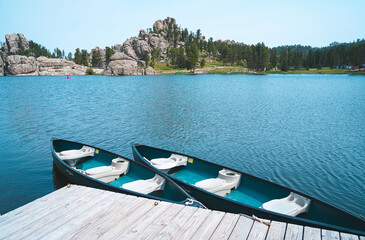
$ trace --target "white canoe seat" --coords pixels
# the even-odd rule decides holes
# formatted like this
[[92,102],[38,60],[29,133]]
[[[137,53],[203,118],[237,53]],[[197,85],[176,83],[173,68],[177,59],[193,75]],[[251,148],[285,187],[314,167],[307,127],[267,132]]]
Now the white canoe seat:
[[175,167],[182,166],[186,166],[187,164],[188,157],[176,154],[172,154],[169,158],[158,158],[149,160],[145,157],[143,158],[153,166],[162,171],[167,172],[171,169]]
[[129,161],[126,160],[122,158],[119,157],[112,160],[112,164],[109,166],[102,166],[88,169],[84,171],[82,170],[77,170],[88,176],[99,180],[108,183],[113,181],[119,178],[122,174],[127,174],[129,167]]
[[57,153],[56,151],[56,154],[59,158],[67,163],[72,166],[74,166],[77,162],[79,159],[87,157],[94,156],[95,149],[91,147],[85,146],[84,145],[81,149],[75,150],[68,150],[59,152]]
[[287,197],[280,199],[275,199],[267,202],[262,205],[261,208],[271,211],[291,216],[296,216],[300,214],[300,213],[307,212],[309,208],[309,205],[311,200],[300,195],[295,193],[291,192],[288,197]]
[[122,188],[130,190],[136,192],[144,194],[148,194],[154,192],[154,191],[163,190],[164,188],[165,183],[165,179],[160,176],[156,174],[153,178],[145,180],[138,180],[124,184],[123,183]]
[[88,169],[84,172],[88,175],[93,175],[98,174],[105,173],[109,172],[113,170],[112,166],[100,166],[102,167],[97,167],[89,169]]
[[241,174],[227,169],[223,169],[219,171],[218,176],[217,178],[212,178],[203,180],[196,183],[195,182],[195,186],[203,189],[212,193],[214,193],[220,196],[225,196],[230,193],[233,189],[237,189],[240,183]]
[[203,189],[208,190],[216,188],[224,184],[223,180],[222,180],[218,178],[210,178],[212,179],[208,179],[197,182],[195,185],[196,186]]

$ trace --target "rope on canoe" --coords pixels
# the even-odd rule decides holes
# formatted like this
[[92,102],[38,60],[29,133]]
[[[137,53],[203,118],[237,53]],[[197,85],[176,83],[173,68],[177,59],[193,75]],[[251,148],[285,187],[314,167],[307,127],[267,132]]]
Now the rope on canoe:
[[188,206],[193,204],[196,203],[200,204],[204,209],[208,209],[206,206],[199,201],[195,200],[196,199],[187,198],[185,202],[185,205]]

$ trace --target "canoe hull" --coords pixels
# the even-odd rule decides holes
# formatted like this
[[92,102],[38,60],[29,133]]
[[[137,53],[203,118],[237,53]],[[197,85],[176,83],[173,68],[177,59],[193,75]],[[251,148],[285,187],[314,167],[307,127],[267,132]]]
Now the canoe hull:
[[[195,198],[204,204],[207,208],[222,211],[249,215],[250,216],[255,216],[260,218],[286,222],[296,224],[320,228],[325,228],[345,232],[364,235],[365,233],[365,221],[333,206],[306,195],[265,180],[240,172],[243,176],[251,178],[255,181],[260,182],[261,185],[268,185],[266,186],[281,189],[290,192],[295,192],[311,199],[313,199],[310,208],[323,212],[325,216],[319,221],[315,221],[297,217],[293,217],[278,213],[265,210],[261,208],[255,207],[222,197],[216,195],[196,187],[171,175],[160,171],[161,173],[169,177],[179,185],[187,192]],[[143,157],[136,147],[152,148],[155,153],[152,154],[152,158],[159,157],[156,153],[159,151],[163,151],[166,157],[166,151],[170,154],[180,154],[192,159],[195,161],[200,161],[223,168],[228,168],[226,167],[207,162],[198,158],[179,153],[164,150],[143,145],[134,144],[132,146],[133,156],[136,161],[140,162],[152,167]],[[337,217],[341,223],[341,221],[351,221],[351,227],[344,227],[326,223],[326,219],[332,219]],[[239,171],[232,169],[231,170],[239,172]]]
[[[144,194],[132,191],[103,182],[88,176],[79,172],[68,165],[58,157],[54,148],[54,144],[56,141],[63,142],[71,144],[78,144],[88,146],[84,144],[60,139],[51,139],[51,149],[54,165],[60,173],[66,177],[70,182],[80,185],[82,185],[99,189],[132,195],[139,197],[143,197],[161,201],[166,201],[181,204],[185,204],[189,201],[186,199],[195,199],[188,194],[179,186],[168,178],[164,177],[166,182],[165,185],[165,189],[169,189],[169,193],[157,194],[152,193],[150,194]],[[135,166],[148,172],[153,175],[157,174],[162,175],[158,172],[140,163],[134,161],[125,157],[114,154],[102,149],[98,148],[99,151],[117,157],[121,157],[125,159]],[[198,203],[194,203],[190,206],[201,207]],[[171,196],[171,198],[161,197],[162,196]]]

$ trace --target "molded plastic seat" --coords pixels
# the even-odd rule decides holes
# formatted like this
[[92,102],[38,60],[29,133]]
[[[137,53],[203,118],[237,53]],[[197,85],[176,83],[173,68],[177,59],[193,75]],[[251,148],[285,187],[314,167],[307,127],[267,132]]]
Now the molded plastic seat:
[[178,166],[186,166],[188,158],[185,156],[180,155],[176,154],[172,154],[169,158],[158,158],[150,160],[144,157],[144,159],[148,162],[153,166],[162,171],[167,172],[171,169]]
[[217,178],[210,178],[212,179],[208,179],[197,182],[195,185],[196,186],[203,189],[208,190],[218,187],[221,185],[225,184],[224,183],[221,179]]
[[112,160],[111,165],[107,166],[102,166],[89,169],[88,169],[84,171],[80,169],[76,169],[80,172],[88,176],[99,180],[108,183],[113,181],[117,179],[122,175],[127,173],[129,169],[129,161],[126,160],[122,158],[119,157]]
[[113,170],[112,166],[100,166],[102,167],[97,167],[89,169],[84,172],[87,172],[85,173],[89,175],[98,174],[105,173]]
[[70,150],[62,151],[58,153],[56,153],[61,160],[66,160],[78,158],[81,158],[89,156],[94,156],[94,153],[95,149],[91,147],[85,146],[78,150]]
[[292,216],[296,216],[300,214],[300,213],[307,212],[309,208],[309,205],[311,200],[300,195],[295,193],[291,192],[288,197],[287,197],[280,199],[275,199],[267,202],[263,204],[261,208],[271,211],[277,212],[283,214]]
[[157,175],[155,177],[150,179],[144,180],[138,180],[124,184],[123,183],[122,188],[130,190],[136,192],[144,194],[148,194],[158,190],[162,190],[164,189],[165,181],[161,176]]
[[195,186],[203,189],[212,193],[216,194],[220,196],[225,196],[230,193],[232,189],[236,189],[239,186],[240,182],[241,174],[227,169],[223,169],[219,171],[218,176],[217,178],[211,178],[200,181],[196,183],[195,182]]

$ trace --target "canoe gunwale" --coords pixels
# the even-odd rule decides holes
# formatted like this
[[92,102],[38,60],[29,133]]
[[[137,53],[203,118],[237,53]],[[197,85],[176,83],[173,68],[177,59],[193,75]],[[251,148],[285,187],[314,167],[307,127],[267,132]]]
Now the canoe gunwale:
[[329,224],[308,219],[290,216],[283,214],[266,210],[235,201],[212,193],[176,178],[159,170],[148,163],[144,159],[137,149],[137,147],[144,147],[149,148],[160,151],[165,152],[187,156],[189,158],[207,163],[213,165],[217,167],[224,168],[237,172],[243,175],[254,179],[277,187],[285,190],[300,194],[301,195],[339,212],[348,216],[354,219],[359,220],[365,222],[364,220],[346,211],[308,195],[278,184],[234,169],[204,160],[197,157],[181,153],[163,149],[146,145],[133,143],[131,145],[133,153],[136,153],[142,162],[160,172],[166,176],[170,178],[177,183],[201,192],[211,197],[226,201],[237,206],[243,206],[268,215],[272,215],[277,216],[281,218],[287,219],[294,223],[297,223],[308,226],[325,228],[338,231],[361,235],[365,235],[365,231],[362,231]]
[[[94,182],[100,185],[105,187],[105,189],[114,191],[115,192],[119,192],[139,197],[143,197],[155,200],[162,201],[167,201],[171,202],[185,205],[186,202],[190,199],[195,199],[191,196],[177,184],[170,179],[154,169],[138,162],[128,158],[115,153],[93,146],[86,144],[73,141],[56,138],[51,138],[51,150],[54,161],[57,161],[56,166],[65,177],[69,179],[68,174],[58,167],[57,164],[58,163],[65,167],[65,169],[70,171],[75,174],[89,181]],[[186,199],[182,201],[175,201],[167,199],[145,194],[132,191],[114,186],[83,174],[76,170],[71,167],[59,158],[56,153],[53,146],[53,141],[61,141],[78,144],[87,146],[99,149],[99,150],[125,159],[137,165],[147,169],[155,173],[155,174],[162,175],[165,179],[167,181],[174,187],[181,192],[181,194],[186,196]],[[196,206],[195,204],[191,206]]]

